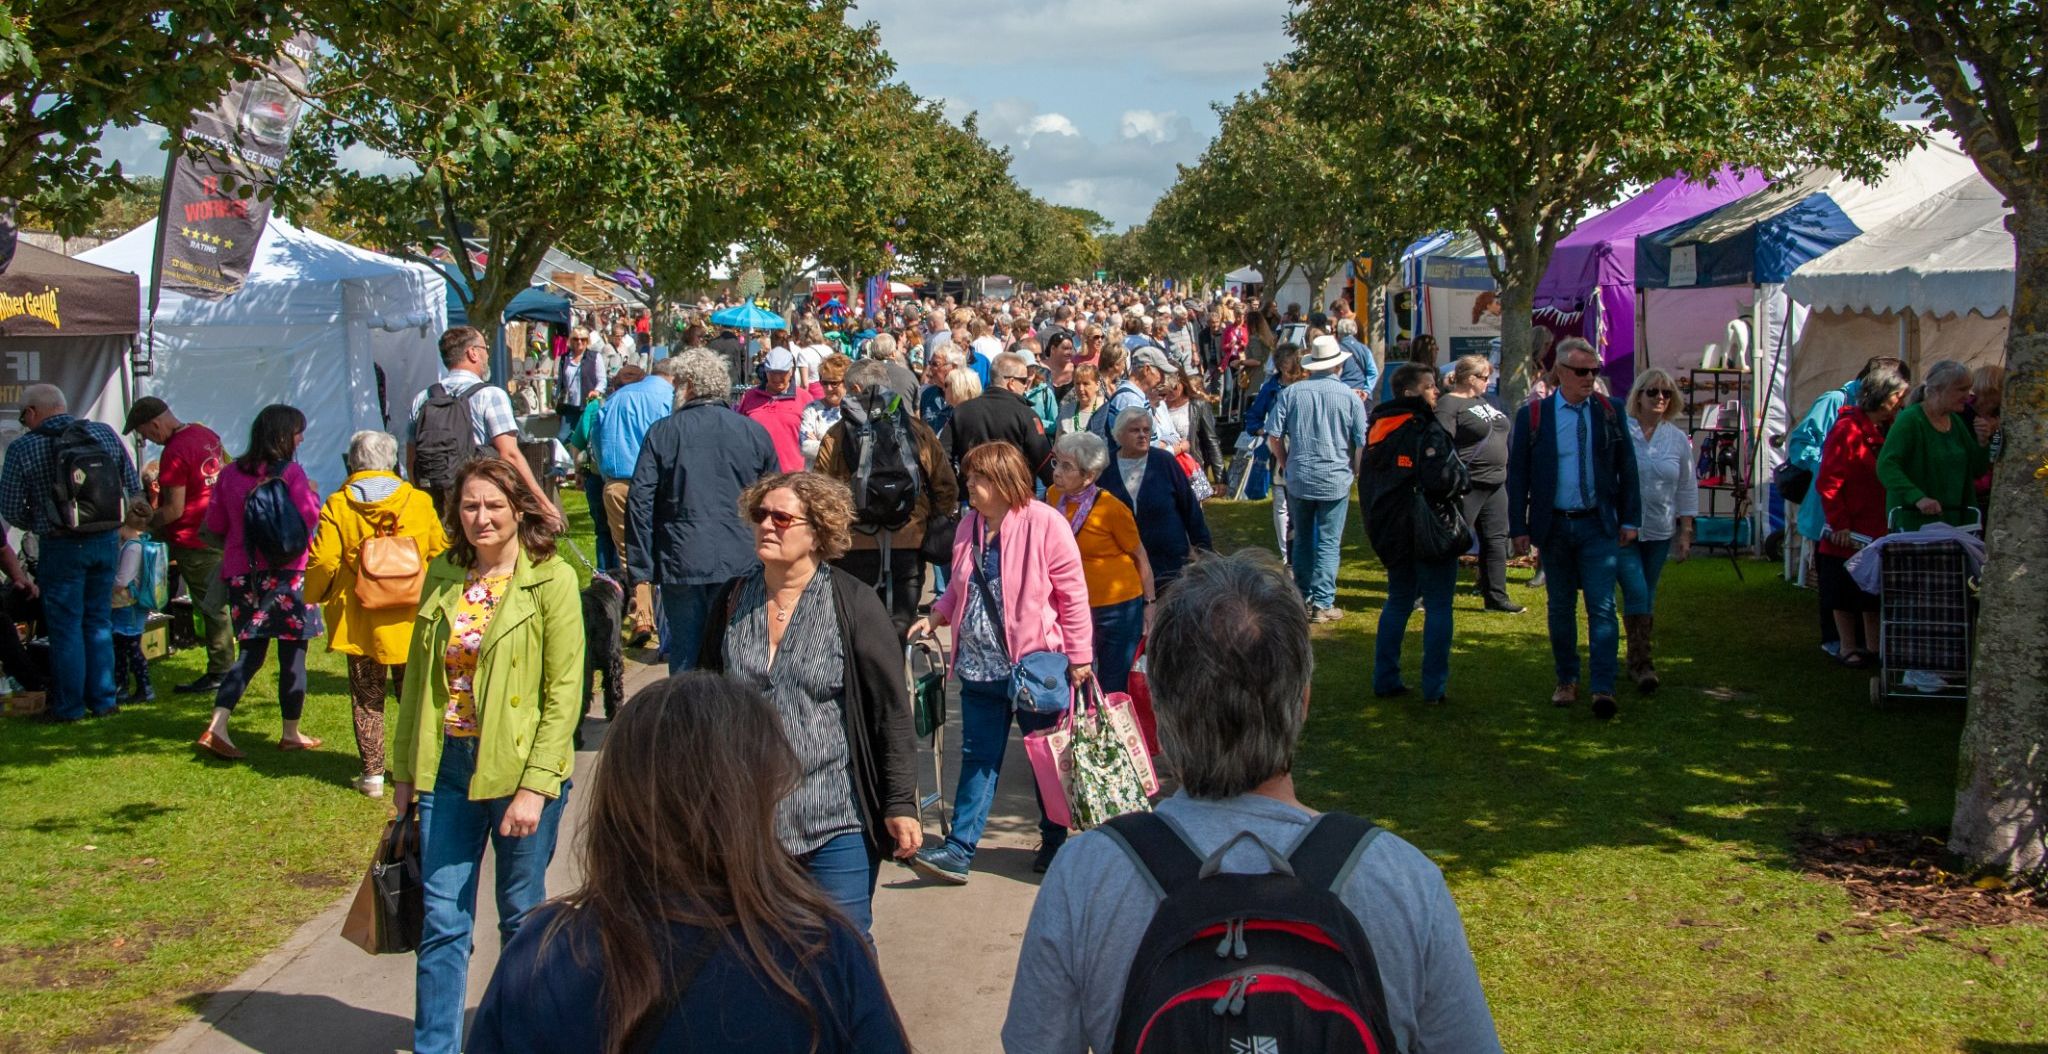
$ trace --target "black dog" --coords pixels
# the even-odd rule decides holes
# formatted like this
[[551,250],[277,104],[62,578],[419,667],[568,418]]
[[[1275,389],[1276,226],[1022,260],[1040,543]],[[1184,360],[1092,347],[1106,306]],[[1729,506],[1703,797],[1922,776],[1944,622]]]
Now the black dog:
[[623,589],[616,580],[601,572],[593,574],[589,585],[582,592],[582,610],[586,639],[586,663],[582,697],[587,708],[594,676],[602,675],[604,682],[604,712],[607,719],[612,718],[623,701],[624,675],[621,629],[623,613]]

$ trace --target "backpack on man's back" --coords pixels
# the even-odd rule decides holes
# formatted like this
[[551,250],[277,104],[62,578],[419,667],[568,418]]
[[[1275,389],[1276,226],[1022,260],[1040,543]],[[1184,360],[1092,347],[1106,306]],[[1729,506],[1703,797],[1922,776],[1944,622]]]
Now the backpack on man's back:
[[458,394],[451,394],[444,383],[430,385],[414,425],[413,483],[435,495],[444,495],[453,488],[457,471],[482,450],[476,439],[470,402],[486,386],[482,383],[472,384]]
[[45,513],[58,537],[78,537],[101,534],[121,527],[125,512],[126,498],[122,459],[103,445],[87,421],[74,419],[60,431],[42,433],[52,441],[52,474],[50,490],[41,496]]

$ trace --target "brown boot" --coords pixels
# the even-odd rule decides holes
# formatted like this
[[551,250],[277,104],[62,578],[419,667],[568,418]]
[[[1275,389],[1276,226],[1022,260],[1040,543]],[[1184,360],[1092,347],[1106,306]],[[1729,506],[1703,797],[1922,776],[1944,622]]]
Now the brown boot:
[[[1640,691],[1645,694],[1653,694],[1660,686],[1660,679],[1653,665],[1654,623],[1654,614],[1639,616],[1641,669],[1634,677]],[[1635,642],[1636,636],[1632,632],[1630,641]]]
[[1656,676],[1650,664],[1650,616],[1636,615],[1623,615],[1626,640],[1626,672],[1641,693],[1647,694],[1654,692],[1658,684]]

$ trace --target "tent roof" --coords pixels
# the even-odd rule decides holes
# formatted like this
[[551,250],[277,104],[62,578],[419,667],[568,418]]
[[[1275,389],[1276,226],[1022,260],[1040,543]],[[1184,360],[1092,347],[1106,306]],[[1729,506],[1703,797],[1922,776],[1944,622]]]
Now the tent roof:
[[1610,210],[1583,221],[1559,242],[1536,292],[1536,307],[1576,308],[1600,286],[1633,286],[1636,261],[1635,242],[1638,236],[1673,225],[1766,187],[1768,180],[1754,168],[1738,172],[1724,167],[1704,182],[1695,182],[1683,174],[1666,178]]
[[1259,271],[1249,266],[1245,266],[1230,272],[1224,276],[1224,281],[1228,283],[1258,283],[1262,281],[1262,277]]
[[51,336],[125,336],[138,333],[141,300],[139,279],[134,275],[42,249],[23,241],[17,244],[13,259],[0,279],[0,337]]
[[[367,250],[294,225],[273,215],[262,234],[244,287],[289,286],[310,283],[334,283],[414,270],[432,272],[432,268]],[[116,239],[80,255],[79,259],[137,275],[146,295],[154,256],[157,221],[152,220]],[[181,296],[169,292],[162,299],[166,307]]]
[[569,297],[549,291],[540,287],[529,287],[514,296],[505,309],[505,320],[510,321],[540,321],[568,325],[571,320],[571,301]]
[[1797,269],[1786,282],[1789,296],[1814,308],[1835,311],[1924,312],[1940,318],[1974,311],[1987,317],[2011,309],[2014,293],[2015,245],[2005,220],[2010,210],[1999,193],[1974,172],[1928,200],[1923,206],[1904,212]]
[[[1781,282],[1801,264],[1916,205],[1975,170],[1972,162],[1951,133],[1934,133],[1922,145],[1889,166],[1874,183],[1854,180],[1831,168],[1810,168],[1701,216],[1644,236],[1637,242],[1637,286],[1659,288],[1681,285],[1712,286]],[[1694,245],[1693,280],[1672,282],[1671,251],[1681,245]]]

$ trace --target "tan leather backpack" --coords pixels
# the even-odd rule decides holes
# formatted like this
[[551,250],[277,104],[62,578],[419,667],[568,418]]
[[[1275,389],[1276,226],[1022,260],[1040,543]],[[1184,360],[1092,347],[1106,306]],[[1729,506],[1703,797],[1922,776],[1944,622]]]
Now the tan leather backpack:
[[395,517],[387,517],[374,525],[376,533],[363,541],[359,552],[355,574],[354,592],[359,605],[366,610],[385,610],[416,607],[421,599],[427,568],[416,539],[397,535]]

